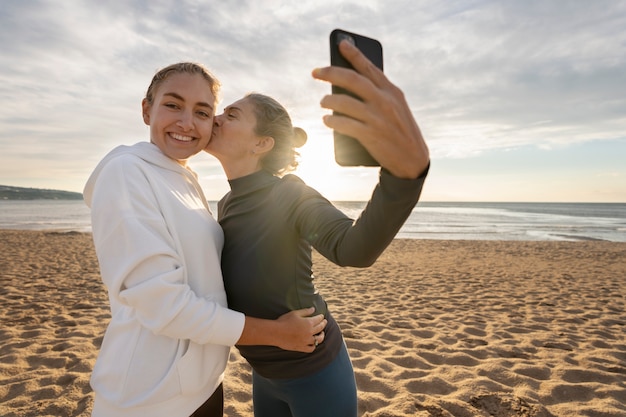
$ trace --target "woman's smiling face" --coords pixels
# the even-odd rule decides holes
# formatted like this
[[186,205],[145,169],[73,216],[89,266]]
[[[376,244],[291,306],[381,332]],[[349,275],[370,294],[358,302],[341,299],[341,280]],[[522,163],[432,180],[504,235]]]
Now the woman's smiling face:
[[200,74],[176,73],[165,79],[155,92],[152,104],[144,100],[142,104],[144,122],[150,126],[150,140],[167,156],[184,164],[186,160],[206,147],[210,140],[213,126],[214,110],[216,99],[209,84]]

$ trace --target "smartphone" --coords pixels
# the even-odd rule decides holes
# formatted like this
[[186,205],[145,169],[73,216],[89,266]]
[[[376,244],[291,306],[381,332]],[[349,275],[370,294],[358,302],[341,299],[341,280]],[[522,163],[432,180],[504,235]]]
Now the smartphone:
[[[350,63],[339,53],[338,45],[342,40],[346,40],[356,46],[374,65],[383,70],[383,57],[382,46],[380,42],[372,38],[338,29],[334,29],[330,35],[330,55],[331,65],[354,69]],[[334,131],[334,147],[335,159],[338,164],[342,166],[379,166],[379,164],[355,138]],[[332,94],[346,94],[359,99],[355,94],[339,86],[332,85]]]

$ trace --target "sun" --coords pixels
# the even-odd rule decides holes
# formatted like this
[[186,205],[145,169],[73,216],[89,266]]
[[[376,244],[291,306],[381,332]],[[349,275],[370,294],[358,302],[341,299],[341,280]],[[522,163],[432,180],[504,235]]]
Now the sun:
[[332,138],[323,137],[322,139],[309,137],[308,142],[301,148],[297,150],[300,154],[298,168],[294,173],[302,178],[307,184],[321,192],[322,190],[333,191],[332,183],[334,177],[340,174],[334,159]]
[[308,185],[320,192],[323,196],[332,201],[367,201],[372,189],[377,180],[378,170],[372,168],[342,167],[335,162],[332,134],[313,137],[309,136],[306,144],[298,150],[300,154],[299,165],[294,174],[298,176]]

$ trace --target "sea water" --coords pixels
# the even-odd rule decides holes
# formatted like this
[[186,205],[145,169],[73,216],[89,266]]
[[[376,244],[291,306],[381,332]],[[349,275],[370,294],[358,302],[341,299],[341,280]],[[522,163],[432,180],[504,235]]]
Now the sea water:
[[30,230],[52,230],[90,232],[91,230],[90,210],[82,200],[0,200],[0,229],[7,229]]
[[[419,202],[396,237],[414,239],[490,240],[602,240],[626,243],[626,203],[523,203]],[[83,231],[91,232],[89,209],[82,200],[32,200],[28,201],[0,200],[0,229]],[[366,202],[334,202],[336,206],[350,217],[356,218],[365,206]],[[210,202],[211,210],[216,214],[216,202]]]

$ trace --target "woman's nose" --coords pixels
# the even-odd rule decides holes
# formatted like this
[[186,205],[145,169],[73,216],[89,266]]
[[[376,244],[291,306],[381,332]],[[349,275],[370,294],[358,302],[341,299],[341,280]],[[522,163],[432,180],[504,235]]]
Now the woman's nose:
[[185,130],[189,130],[193,128],[193,115],[189,112],[182,112],[178,121],[178,125]]

